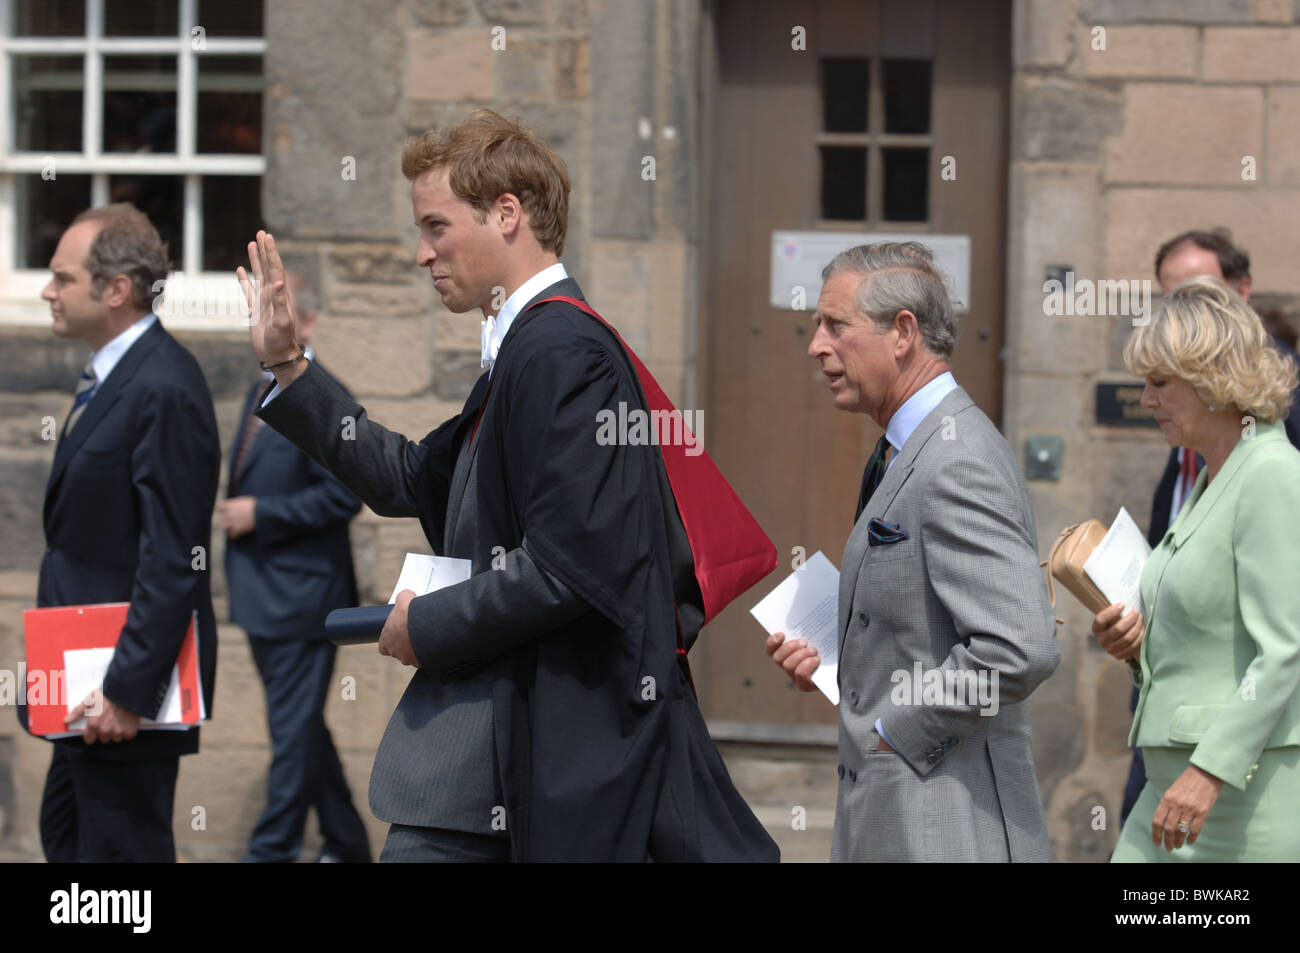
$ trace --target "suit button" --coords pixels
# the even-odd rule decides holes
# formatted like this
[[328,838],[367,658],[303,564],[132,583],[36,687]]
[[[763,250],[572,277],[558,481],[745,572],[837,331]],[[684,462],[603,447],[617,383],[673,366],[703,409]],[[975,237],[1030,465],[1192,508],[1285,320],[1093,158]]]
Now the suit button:
[[866,612],[860,612],[859,617],[859,621],[861,626],[865,627],[869,626],[870,619]]
[[851,706],[856,706],[858,699],[858,694],[854,691],[850,691],[849,698]]
[[839,764],[837,769],[838,777],[842,780],[845,775],[845,769],[843,764]]
[[856,782],[857,778],[856,769],[849,769],[848,772],[849,778],[852,782]]
[[926,760],[928,764],[933,764],[937,761],[938,757],[934,751],[927,753]]

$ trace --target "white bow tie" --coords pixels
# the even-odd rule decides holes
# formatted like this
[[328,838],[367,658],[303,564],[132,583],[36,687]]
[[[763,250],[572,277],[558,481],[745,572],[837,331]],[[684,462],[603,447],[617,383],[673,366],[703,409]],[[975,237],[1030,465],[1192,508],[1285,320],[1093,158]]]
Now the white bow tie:
[[494,340],[497,321],[496,316],[489,316],[482,322],[481,347],[481,368],[491,368],[499,352],[500,342]]

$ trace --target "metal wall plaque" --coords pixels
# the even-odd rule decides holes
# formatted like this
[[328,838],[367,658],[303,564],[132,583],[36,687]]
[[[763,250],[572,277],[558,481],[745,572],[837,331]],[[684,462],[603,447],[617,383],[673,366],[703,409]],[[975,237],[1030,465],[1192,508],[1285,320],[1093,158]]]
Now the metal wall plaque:
[[1149,408],[1142,407],[1140,403],[1144,385],[1139,383],[1130,384],[1112,383],[1098,383],[1096,387],[1096,423],[1100,425],[1157,428],[1152,412]]

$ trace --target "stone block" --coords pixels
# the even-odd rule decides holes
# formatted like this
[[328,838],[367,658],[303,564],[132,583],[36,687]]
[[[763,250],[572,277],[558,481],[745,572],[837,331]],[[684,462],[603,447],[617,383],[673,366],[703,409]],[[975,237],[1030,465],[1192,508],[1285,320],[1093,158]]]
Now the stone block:
[[242,628],[231,623],[221,623],[218,627],[218,657],[212,720],[202,728],[201,751],[212,745],[218,747],[269,748],[264,689],[252,657],[246,634]]
[[1123,131],[1107,143],[1105,177],[1107,183],[1160,184],[1251,185],[1242,179],[1243,157],[1263,155],[1263,90],[1248,88],[1192,86],[1183,84],[1129,83],[1124,90]]
[[1104,756],[1122,756],[1131,751],[1127,742],[1132,720],[1130,704],[1133,687],[1131,671],[1126,663],[1108,656],[1098,668],[1096,690],[1096,709],[1094,725],[1096,752]]
[[477,311],[455,314],[438,305],[434,305],[434,340],[436,348],[441,352],[470,352],[481,356],[482,314]]
[[555,72],[553,65],[553,51],[550,43],[541,40],[510,37],[507,41],[506,49],[496,53],[497,81],[497,98],[503,102],[520,103],[540,103],[549,102],[555,98],[553,87]]
[[1142,430],[1130,434],[1113,430],[1097,437],[1092,444],[1095,463],[1091,476],[1094,489],[1095,517],[1108,524],[1123,505],[1144,533],[1149,522],[1153,493],[1167,462],[1168,448],[1159,430]]
[[315,340],[322,354],[328,355],[330,370],[360,399],[371,396],[402,396],[418,394],[426,390],[432,381],[432,361],[431,320],[413,321],[405,318],[332,316],[318,327]]
[[545,0],[477,0],[478,10],[483,20],[489,24],[516,25],[538,24],[547,22],[549,3]]
[[1300,257],[1300,234],[1293,226],[1300,214],[1300,192],[1257,186],[1251,189],[1157,188],[1120,188],[1107,190],[1104,198],[1106,230],[1104,242],[1109,273],[1150,273],[1154,252],[1164,240],[1189,228],[1223,226],[1230,229],[1236,242],[1251,253],[1254,284],[1262,290],[1283,294],[1300,294],[1300,271],[1294,264]]
[[89,354],[89,348],[79,341],[58,338],[45,329],[19,328],[4,328],[0,333],[0,380],[4,381],[4,390],[11,393],[26,393],[47,389],[73,395],[76,385]]
[[233,399],[241,401],[246,397],[249,386],[259,376],[258,360],[250,342],[248,331],[228,332],[201,332],[179,332],[174,335],[194,356],[199,363],[213,400]]
[[1252,0],[1085,0],[1080,9],[1081,17],[1085,23],[1169,22],[1197,24],[1218,23],[1249,23],[1252,17]]
[[423,284],[427,273],[418,267],[415,261],[413,244],[339,244],[328,246],[327,259],[330,273],[335,280],[346,283]]
[[[1007,326],[1007,350],[1009,366],[1016,371],[1061,374],[1088,374],[1100,361],[1096,346],[1099,317],[1048,314],[1048,293],[1044,291],[1048,266],[1064,266],[1072,269],[1077,278],[1093,281],[1103,278],[1095,252],[1100,230],[1100,185],[1095,165],[1045,165],[1016,163],[1011,170],[1011,225],[1009,250],[1011,282],[1007,290],[1010,313],[1019,317]],[[1069,362],[1061,361],[1062,354],[1072,355]]]
[[425,99],[447,101],[477,100],[490,102],[496,98],[496,83],[495,74],[497,59],[505,51],[493,51],[490,30],[486,27],[433,31],[414,31],[407,40],[406,98],[414,100]]
[[326,721],[338,751],[373,757],[400,693],[393,692],[397,684],[404,688],[414,669],[404,667],[391,658],[381,656],[373,644],[341,647],[337,656],[327,701]]
[[[590,194],[592,236],[602,238],[642,239],[654,233],[655,181],[642,180],[643,157],[655,155],[653,130],[657,116],[655,98],[658,74],[654,38],[657,33],[657,6],[649,4],[603,4],[597,12],[592,34],[601,38],[592,48],[593,95],[591,101],[591,129],[601,131],[591,139]],[[642,136],[648,126],[652,138]]]
[[1210,81],[1251,82],[1275,83],[1300,81],[1300,28],[1253,26],[1244,28],[1230,27],[1206,28],[1204,36],[1201,70],[1203,80]]
[[409,441],[418,442],[443,423],[460,412],[463,406],[461,402],[438,400],[426,397],[402,399],[391,399],[373,398],[365,404],[369,418],[392,431],[404,435]]
[[[1059,705],[1034,705],[1032,721],[1034,762],[1041,796],[1044,804],[1050,803],[1057,785],[1076,771],[1084,759],[1086,747],[1086,731],[1080,729],[1084,723],[1084,713],[1075,705],[1057,706]],[[1064,678],[1073,679],[1073,671],[1062,672],[1059,668],[1052,680]]]
[[554,29],[558,31],[576,31],[589,29],[591,16],[591,0],[552,0],[552,24]]
[[1020,159],[1053,159],[1074,162],[1083,162],[1101,157],[1104,141],[1119,129],[1122,97],[1115,92],[1095,84],[1071,82],[1054,77],[1019,76],[1016,81],[1013,102],[1018,113],[1015,127],[1014,157]]
[[1291,185],[1300,184],[1300,89],[1288,87],[1270,87],[1267,92],[1267,127],[1266,140],[1268,144],[1262,177],[1268,184]]
[[562,100],[586,100],[591,92],[591,65],[590,42],[585,38],[567,38],[558,40],[554,44],[554,65],[556,98]]
[[1294,10],[1292,0],[1253,0],[1253,20],[1257,23],[1291,23],[1294,19]]
[[43,390],[18,394],[0,393],[0,449],[23,451],[26,455],[47,456],[51,464],[58,436],[72,406],[72,395],[57,390]]
[[419,22],[435,26],[456,26],[462,24],[467,18],[470,8],[470,0],[411,0],[410,11]]
[[1075,0],[1042,0],[1042,2],[1013,4],[1013,62],[1016,67],[1064,67],[1069,59],[1071,38],[1075,28]]
[[[392,181],[400,143],[399,106],[402,100],[403,66],[408,33],[399,0],[377,0],[338,6],[322,17],[318,4],[303,0],[284,0],[268,5],[265,109],[267,174],[263,182],[263,212],[272,230],[304,239],[345,237],[349,240],[395,241]],[[355,177],[347,177],[349,157],[355,166]],[[340,110],[346,111],[346,122],[340,122]]]
[[431,311],[433,299],[433,288],[430,282],[426,284],[402,284],[394,285],[374,283],[354,284],[331,284],[325,299],[328,319],[338,314],[371,317],[393,317],[426,315]]
[[0,571],[31,570],[38,567],[45,549],[43,510],[45,490],[51,470],[52,453],[45,449],[29,451],[9,451],[3,456],[5,477],[0,483],[0,526],[4,527],[4,545],[0,547]]
[[1196,76],[1199,45],[1199,29],[1191,26],[1156,26],[1135,25],[1109,27],[1105,33],[1105,50],[1094,50],[1092,33],[1080,30],[1079,59],[1086,75],[1098,78],[1172,78],[1191,79]]
[[37,588],[38,574],[36,565],[28,568],[14,571],[0,571],[0,600],[16,599],[21,602],[34,604]]

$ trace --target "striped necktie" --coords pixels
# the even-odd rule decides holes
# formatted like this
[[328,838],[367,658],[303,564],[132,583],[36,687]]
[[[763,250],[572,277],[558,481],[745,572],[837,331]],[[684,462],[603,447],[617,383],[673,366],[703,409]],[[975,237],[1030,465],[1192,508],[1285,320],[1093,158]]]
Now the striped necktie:
[[65,423],[64,436],[70,433],[94,394],[98,382],[90,359],[88,359],[77,387],[74,404]]

